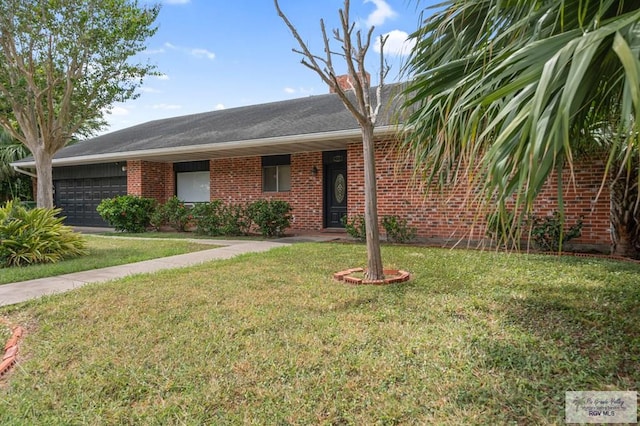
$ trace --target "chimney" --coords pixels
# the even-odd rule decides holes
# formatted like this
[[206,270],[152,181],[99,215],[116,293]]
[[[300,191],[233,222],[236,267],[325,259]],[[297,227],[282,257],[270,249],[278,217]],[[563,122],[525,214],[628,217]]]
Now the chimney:
[[[352,82],[353,82],[350,75],[348,74],[344,74],[346,75],[341,75],[336,77],[339,86],[345,91],[352,90]],[[368,72],[366,75],[367,83],[370,83],[370,75]],[[335,93],[334,87],[330,87],[330,93]]]

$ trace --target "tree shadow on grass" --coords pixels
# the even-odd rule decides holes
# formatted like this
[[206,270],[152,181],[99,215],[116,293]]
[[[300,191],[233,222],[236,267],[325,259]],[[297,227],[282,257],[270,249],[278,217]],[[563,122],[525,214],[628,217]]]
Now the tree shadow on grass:
[[[506,419],[527,423],[561,423],[564,419],[564,399],[566,390],[636,390],[640,381],[640,287],[637,265],[612,262],[589,263],[578,259],[562,260],[563,266],[571,265],[581,269],[569,282],[558,280],[517,294],[501,293],[493,300],[501,329],[508,330],[505,334],[480,336],[470,343],[476,355],[472,368],[479,377],[492,377],[486,386],[470,386],[459,391],[456,402],[464,406],[485,400],[494,405],[486,408],[495,413],[504,414]],[[548,268],[556,258],[532,260]],[[487,394],[500,393],[500,407]]]

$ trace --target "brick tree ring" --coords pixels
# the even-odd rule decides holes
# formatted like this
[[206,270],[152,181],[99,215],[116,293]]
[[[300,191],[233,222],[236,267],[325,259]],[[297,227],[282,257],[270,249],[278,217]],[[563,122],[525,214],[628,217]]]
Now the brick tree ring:
[[15,365],[17,359],[18,349],[18,344],[20,339],[24,333],[24,329],[18,326],[16,327],[11,327],[7,324],[2,324],[12,329],[12,334],[6,343],[4,349],[4,353],[1,361],[0,362],[0,379]]
[[338,272],[333,275],[334,279],[348,284],[363,285],[385,285],[405,282],[410,280],[410,275],[407,271],[394,269],[386,269],[383,271],[385,278],[382,280],[366,280],[362,277],[361,277],[365,270],[362,268],[353,268]]

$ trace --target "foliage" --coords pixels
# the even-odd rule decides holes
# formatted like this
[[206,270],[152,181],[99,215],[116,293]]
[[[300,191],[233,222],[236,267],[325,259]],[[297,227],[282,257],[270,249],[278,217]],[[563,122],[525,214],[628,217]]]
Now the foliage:
[[28,149],[22,144],[10,136],[7,132],[0,128],[0,202],[16,199],[32,199],[32,191],[31,178],[24,175],[18,175],[9,164],[28,156]]
[[[640,168],[640,162],[630,160],[638,155],[640,124],[640,61],[637,54],[640,49],[640,7],[637,2],[623,1],[596,2],[469,0],[448,0],[440,4],[411,37],[415,44],[405,70],[413,78],[405,90],[406,100],[403,110],[407,113],[405,146],[416,161],[418,172],[427,182],[427,187],[442,187],[459,181],[470,187],[469,192],[488,204],[498,202],[501,214],[512,201],[516,212],[532,212],[534,202],[551,173],[555,171],[561,183],[563,166],[571,168],[576,157],[591,137],[587,132],[605,135],[612,128],[616,137],[608,138],[604,148],[608,157],[605,176],[622,168],[622,174]],[[632,233],[635,239],[640,237],[637,227]],[[626,208],[624,214],[638,214]],[[627,229],[619,235],[629,235]]]
[[194,206],[193,211],[194,219],[197,233],[205,235],[216,236],[222,235],[229,236],[234,236],[247,235],[251,226],[251,221],[248,216],[245,205],[239,204],[225,204],[219,200],[215,200],[208,203],[199,203]]
[[150,219],[150,224],[159,229],[160,226],[167,225],[180,232],[184,232],[189,224],[193,221],[193,213],[189,207],[185,206],[184,202],[173,196],[165,203],[157,207]]
[[4,378],[0,424],[59,425],[82,424],[180,424],[467,425],[561,425],[565,421],[564,398],[566,389],[636,390],[640,379],[639,265],[595,258],[555,257],[401,246],[382,246],[388,265],[411,271],[412,281],[400,285],[355,287],[338,284],[329,277],[336,271],[365,262],[364,246],[328,243],[305,243],[157,274],[144,274],[76,290],[71,294],[1,309],[0,315],[9,322],[26,326],[28,334],[20,347],[20,366]]
[[136,91],[146,76],[156,74],[155,66],[149,63],[135,63],[135,56],[146,49],[145,41],[157,31],[154,22],[159,12],[159,6],[139,6],[138,0],[83,0],[45,1],[3,0],[0,4],[0,118],[0,126],[29,149],[34,156],[38,177],[38,206],[52,207],[51,158],[76,136],[91,134],[105,123],[103,115],[111,109],[113,104],[137,97]]
[[351,217],[343,216],[341,219],[342,222],[348,235],[355,239],[359,241],[366,241],[366,224],[363,215],[352,215]]
[[256,225],[262,236],[269,237],[278,236],[282,236],[284,232],[290,225],[292,217],[289,213],[293,210],[288,202],[279,200],[258,200],[251,203],[247,207],[247,214],[251,221]]
[[518,219],[513,211],[508,210],[504,212],[493,212],[487,216],[487,235],[499,245],[509,248],[519,248],[519,225],[515,223]]
[[71,228],[62,224],[63,218],[57,216],[61,209],[27,209],[16,202],[9,201],[0,208],[0,267],[21,266],[39,263],[54,263],[66,258],[86,254],[85,247],[85,240],[78,234],[73,232]]
[[396,215],[391,215],[389,216],[384,216],[382,220],[382,225],[385,230],[387,237],[387,241],[398,243],[407,243],[412,241],[416,238],[417,232],[416,228],[408,225],[407,219],[402,219]]
[[114,227],[116,231],[131,232],[136,233],[145,231],[150,225],[152,216],[156,208],[157,203],[155,199],[135,196],[131,195],[125,195],[107,199],[103,199],[96,209],[100,215],[110,226]]
[[556,252],[561,251],[565,243],[572,239],[580,237],[583,225],[582,217],[578,221],[567,230],[564,229],[564,222],[559,212],[555,210],[552,215],[541,218],[534,216],[530,219],[531,223],[531,235],[535,245],[539,250]]

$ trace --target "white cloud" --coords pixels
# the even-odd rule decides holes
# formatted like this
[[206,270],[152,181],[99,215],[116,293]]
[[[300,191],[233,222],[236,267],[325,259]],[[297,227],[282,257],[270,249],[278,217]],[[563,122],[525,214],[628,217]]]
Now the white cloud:
[[385,0],[364,0],[365,3],[374,3],[376,8],[368,17],[366,21],[367,27],[382,25],[387,19],[391,19],[396,18],[397,14]]
[[215,60],[215,53],[212,52],[206,49],[200,48],[186,48],[175,45],[169,42],[164,42],[164,46],[169,49],[176,50],[188,54],[197,58],[206,58],[211,60]]
[[215,53],[211,52],[206,49],[194,48],[195,49],[191,49],[190,54],[198,58],[206,58],[211,60],[215,59]]
[[[409,34],[400,30],[394,30],[383,35],[383,37],[388,37],[384,47],[384,53],[386,54],[404,56],[408,55],[414,46],[415,44],[415,40],[408,41]],[[378,37],[375,41],[374,50],[375,52],[380,53],[380,38]]]
[[221,103],[217,104],[214,108],[214,110],[222,110],[226,109],[225,105]]
[[152,55],[165,53],[165,49],[161,48],[157,49],[149,49],[145,50],[145,54]]
[[156,104],[152,106],[152,109],[163,110],[174,110],[181,109],[183,105],[160,103],[162,104]]
[[159,80],[166,81],[170,79],[168,75],[164,74],[161,74],[155,77]]
[[139,88],[140,92],[145,93],[163,93],[159,90],[151,87],[145,87],[143,86]]
[[285,87],[284,90],[285,93],[291,95],[297,94],[306,95],[310,95],[314,93],[314,90],[311,88],[305,88],[301,87],[297,89],[289,87]]
[[114,107],[108,112],[112,115],[117,116],[125,116],[129,114],[129,109],[123,107],[117,106],[115,107]]

